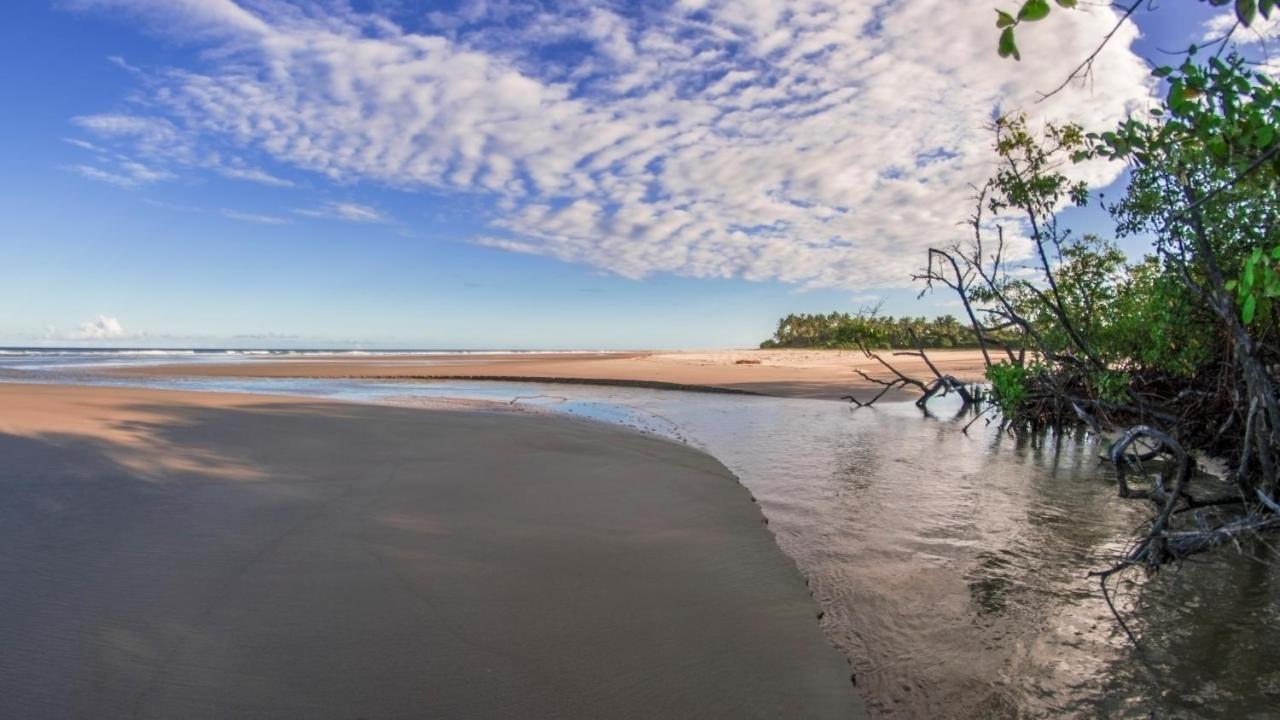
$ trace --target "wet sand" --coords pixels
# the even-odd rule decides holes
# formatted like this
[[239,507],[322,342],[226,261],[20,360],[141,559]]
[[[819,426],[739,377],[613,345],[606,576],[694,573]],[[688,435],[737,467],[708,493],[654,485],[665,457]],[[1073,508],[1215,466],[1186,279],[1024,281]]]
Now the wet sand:
[[[163,365],[125,368],[113,371],[122,375],[330,378],[548,380],[746,392],[787,397],[834,399],[851,394],[865,399],[881,389],[854,372],[855,367],[879,378],[892,379],[893,375],[859,351],[813,350],[739,350],[727,351],[663,353],[649,352],[594,354],[542,354],[405,356],[278,358],[249,363]],[[932,350],[929,357],[941,371],[966,380],[980,381],[983,373],[982,354],[975,350]],[[880,354],[906,374],[928,381],[933,375],[918,357],[895,357],[888,350]],[[891,392],[885,400],[913,398],[914,390]]]
[[0,385],[0,717],[43,718],[287,718],[863,717],[845,661],[822,636],[800,574],[776,546],[745,490],[714,458],[675,444],[571,419],[469,411],[416,410],[282,398],[110,388]]

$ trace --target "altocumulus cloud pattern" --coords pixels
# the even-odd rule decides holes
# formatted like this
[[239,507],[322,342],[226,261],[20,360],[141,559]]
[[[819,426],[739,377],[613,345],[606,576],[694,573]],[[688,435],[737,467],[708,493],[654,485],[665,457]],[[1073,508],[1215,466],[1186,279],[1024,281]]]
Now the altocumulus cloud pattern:
[[[308,171],[335,182],[370,181],[397,188],[478,194],[490,198],[494,212],[476,243],[588,264],[629,278],[665,272],[697,277],[736,277],[848,288],[903,286],[928,246],[958,237],[957,223],[969,210],[964,188],[985,178],[991,166],[987,125],[994,113],[1014,109],[1097,127],[1121,120],[1151,89],[1148,67],[1129,49],[1139,31],[1127,24],[1103,53],[1092,83],[1036,104],[1037,92],[1058,84],[1116,22],[1115,13],[1100,6],[1062,14],[1019,35],[1025,58],[1018,66],[996,57],[991,9],[984,4],[940,0],[823,2],[818,0],[687,0],[676,3],[469,1],[427,12],[420,3],[375,2],[362,12],[342,3],[266,0],[77,0],[74,8],[133,12],[155,33],[204,48],[194,67],[142,68],[116,59],[137,77],[137,94],[120,110],[76,117],[88,146],[110,148],[115,165],[83,165],[81,174],[128,187],[204,172],[271,185],[288,185],[283,169]],[[1081,167],[1091,183],[1113,180],[1116,167]],[[376,221],[372,208],[345,219]]]

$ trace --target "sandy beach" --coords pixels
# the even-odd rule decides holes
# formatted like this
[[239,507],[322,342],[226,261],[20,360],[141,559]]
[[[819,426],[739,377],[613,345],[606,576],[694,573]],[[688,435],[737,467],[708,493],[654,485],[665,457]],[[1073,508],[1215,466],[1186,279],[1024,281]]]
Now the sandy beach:
[[[683,717],[862,718],[846,660],[823,638],[801,576],[777,546],[745,489],[714,458],[676,444],[597,424],[513,413],[407,409],[245,395],[0,384],[0,685],[0,716],[8,718],[446,718]],[[584,360],[600,369],[631,359]],[[260,366],[287,373],[296,362]]]
[[[850,394],[863,398],[876,394],[880,388],[853,372],[856,367],[877,378],[892,379],[893,375],[859,351],[823,350],[729,350],[698,352],[647,352],[592,354],[522,354],[405,356],[337,356],[300,359],[287,356],[249,363],[135,367],[117,370],[118,374],[161,376],[173,375],[243,377],[553,380],[736,391],[778,396],[834,400]],[[928,353],[939,370],[965,380],[981,380],[983,372],[982,354],[976,350],[941,350]],[[888,350],[880,354],[906,374],[928,381],[933,375],[920,358],[895,356]],[[893,391],[886,399],[906,399],[914,396],[911,391]]]

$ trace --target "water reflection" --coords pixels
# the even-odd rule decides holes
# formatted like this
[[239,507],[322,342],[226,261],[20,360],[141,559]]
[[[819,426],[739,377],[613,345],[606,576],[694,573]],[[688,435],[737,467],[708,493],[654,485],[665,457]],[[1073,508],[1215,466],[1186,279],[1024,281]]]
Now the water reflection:
[[687,441],[715,455],[738,475],[760,502],[781,547],[799,564],[825,614],[821,622],[832,641],[853,659],[860,687],[879,716],[946,718],[1106,717],[1276,717],[1280,702],[1280,580],[1258,546],[1245,554],[1221,553],[1123,590],[1120,602],[1145,644],[1137,651],[1120,634],[1087,571],[1105,566],[1145,515],[1146,506],[1116,497],[1114,480],[1094,447],[1076,433],[1017,439],[980,420],[962,435],[970,415],[940,404],[927,419],[909,403],[856,410],[841,403],[535,383],[418,383],[330,380],[199,379],[149,382],[151,386],[298,394],[319,397],[411,404],[442,397],[506,402],[517,396],[556,396],[521,401],[559,412],[605,420]]
[[[977,422],[967,437],[958,431],[971,418],[941,408],[927,421],[910,405],[858,410],[827,403],[749,398],[685,398],[673,393],[642,398],[614,396],[617,403],[662,414],[734,470],[760,500],[782,547],[800,564],[825,611],[824,629],[854,659],[860,686],[883,716],[972,718],[1140,716],[1273,717],[1280,647],[1275,570],[1241,555],[1220,554],[1195,567],[1165,573],[1130,591],[1128,611],[1159,660],[1147,673],[1115,625],[1088,571],[1106,566],[1145,517],[1146,506],[1117,498],[1112,474],[1080,432],[1018,438]],[[1147,634],[1152,618],[1179,617],[1178,624]],[[1258,667],[1243,668],[1246,657]]]
[[[1239,718],[1274,718],[1280,716],[1280,648],[1274,628],[1280,627],[1280,579],[1274,569],[1275,551],[1260,542],[1243,547],[1242,552],[1211,555],[1150,580],[1127,604],[1143,646],[1106,668],[1111,680],[1107,685],[1103,707],[1114,716],[1144,717],[1153,703],[1163,717],[1180,718],[1220,717]],[[1138,702],[1133,691],[1133,687],[1146,687],[1152,703]]]

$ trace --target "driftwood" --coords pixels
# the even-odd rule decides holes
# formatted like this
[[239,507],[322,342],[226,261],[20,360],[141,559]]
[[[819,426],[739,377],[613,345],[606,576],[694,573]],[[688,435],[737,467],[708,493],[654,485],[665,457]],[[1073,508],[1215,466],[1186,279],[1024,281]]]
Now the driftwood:
[[[1148,499],[1156,505],[1158,511],[1145,537],[1139,540],[1125,556],[1118,566],[1141,565],[1151,569],[1265,531],[1280,529],[1280,505],[1259,489],[1255,493],[1259,506],[1211,525],[1203,514],[1195,516],[1196,529],[1176,530],[1170,528],[1170,522],[1175,514],[1200,508],[1227,505],[1247,505],[1247,498],[1240,496],[1197,499],[1186,489],[1193,470],[1192,460],[1181,444],[1167,434],[1146,426],[1135,426],[1112,445],[1108,454],[1116,469],[1120,497]],[[1152,487],[1148,490],[1131,488],[1127,479],[1132,469],[1141,468],[1141,463],[1162,455],[1168,456],[1174,476],[1172,487],[1165,482],[1163,472],[1151,473]],[[1154,441],[1156,449],[1146,453],[1131,453],[1126,451],[1142,437]]]
[[927,382],[908,376],[860,342],[857,344],[865,356],[876,361],[895,376],[892,380],[883,380],[872,376],[857,367],[853,371],[868,381],[882,387],[881,391],[870,400],[862,401],[851,395],[841,397],[858,407],[869,407],[892,390],[913,387],[919,390],[922,394],[915,402],[917,407],[924,408],[931,399],[955,392],[962,400],[964,406],[968,407],[977,403],[980,395],[963,382],[951,375],[942,373],[931,360],[916,335],[912,331],[911,336],[916,347],[915,351],[895,351],[893,356],[908,356],[921,358],[933,374],[935,379]]

